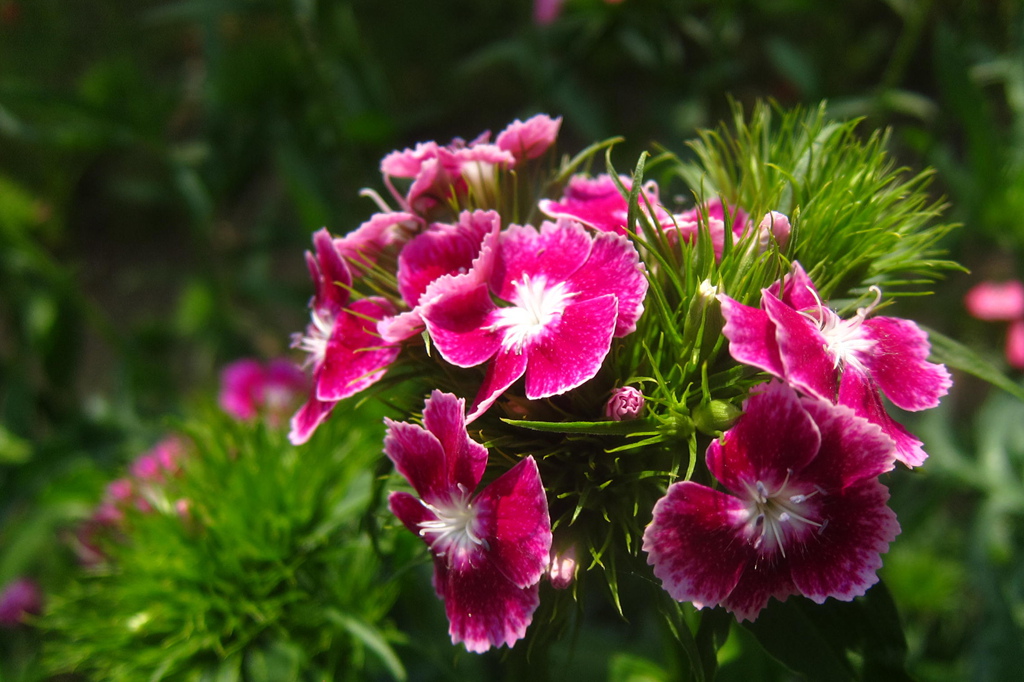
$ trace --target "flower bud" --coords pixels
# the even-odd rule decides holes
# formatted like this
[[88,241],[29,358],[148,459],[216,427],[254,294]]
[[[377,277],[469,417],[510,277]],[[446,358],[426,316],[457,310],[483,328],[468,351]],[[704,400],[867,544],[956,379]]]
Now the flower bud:
[[631,386],[624,386],[614,390],[604,408],[605,418],[615,421],[627,421],[639,418],[642,414],[644,406],[644,397],[639,390]]
[[792,230],[790,222],[787,216],[777,211],[772,211],[766,214],[758,226],[758,250],[762,253],[767,251],[773,241],[777,244],[779,249],[783,250],[787,245]]
[[575,545],[570,545],[563,551],[557,553],[553,553],[551,559],[548,570],[548,577],[552,585],[556,589],[565,589],[570,586],[575,578],[577,566]]
[[743,412],[730,402],[719,400],[713,400],[707,403],[703,403],[692,411],[692,418],[695,426],[704,434],[715,435],[730,428]]

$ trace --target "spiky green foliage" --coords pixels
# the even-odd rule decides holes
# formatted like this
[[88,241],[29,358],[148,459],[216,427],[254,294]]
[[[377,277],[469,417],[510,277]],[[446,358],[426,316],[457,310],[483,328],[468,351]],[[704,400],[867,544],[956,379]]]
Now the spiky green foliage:
[[292,680],[404,678],[404,669],[391,647],[397,635],[384,619],[398,593],[383,559],[361,526],[373,500],[375,459],[379,456],[379,430],[359,430],[338,419],[301,450],[290,446],[280,431],[229,422],[224,416],[212,414],[206,420],[185,425],[194,445],[179,476],[147,494],[152,510],[129,512],[123,528],[104,546],[109,559],[52,598],[42,626],[48,631],[47,664],[53,672],[75,671],[97,681]]

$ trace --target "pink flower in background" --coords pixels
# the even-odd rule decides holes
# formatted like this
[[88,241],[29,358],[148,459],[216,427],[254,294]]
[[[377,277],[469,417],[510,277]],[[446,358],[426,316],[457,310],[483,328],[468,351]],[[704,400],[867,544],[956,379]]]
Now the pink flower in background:
[[276,424],[294,409],[301,396],[309,390],[309,380],[300,368],[287,359],[275,359],[266,364],[257,359],[247,358],[230,363],[221,371],[221,386],[219,394],[219,404],[224,411],[236,419],[244,421],[251,420],[261,414],[265,415],[271,424]]
[[604,413],[606,418],[615,421],[626,421],[636,419],[643,415],[644,401],[644,396],[639,390],[631,386],[624,386],[615,389],[605,406]]
[[665,589],[675,600],[692,602],[699,608],[722,605],[740,620],[754,620],[772,597],[782,600],[799,593],[820,604],[830,597],[847,601],[864,594],[876,581],[882,555],[899,532],[896,516],[887,505],[889,494],[877,477],[892,467],[893,444],[878,427],[855,415],[851,409],[811,397],[800,397],[786,385],[774,381],[746,400],[743,417],[706,451],[707,466],[725,490],[714,489],[691,481],[674,483],[654,508],[653,519],[644,534],[643,549]]
[[539,603],[538,583],[548,568],[552,535],[545,493],[533,457],[528,457],[474,495],[485,471],[488,455],[486,448],[470,439],[466,431],[465,402],[453,395],[434,391],[423,408],[423,426],[386,420],[385,452],[420,497],[400,491],[390,493],[389,508],[401,522],[427,544],[434,558],[434,588],[445,604],[453,643],[463,642],[469,651],[480,652],[503,645],[511,646],[523,636]]
[[379,321],[395,313],[393,305],[384,298],[375,296],[351,301],[352,275],[334,241],[324,228],[314,234],[315,256],[307,251],[306,258],[316,291],[311,302],[311,322],[304,335],[294,335],[292,344],[308,353],[307,364],[312,365],[313,388],[307,401],[292,418],[290,438],[295,445],[306,441],[339,401],[362,391],[380,380],[399,352],[399,346],[383,342],[375,328]]
[[539,114],[524,122],[517,119],[507,126],[495,139],[495,144],[500,148],[511,153],[515,156],[517,163],[540,157],[554,144],[562,121],[561,117],[553,118],[544,114]]
[[43,602],[42,593],[37,583],[29,578],[19,578],[6,585],[0,594],[0,627],[12,628],[24,622],[26,616],[33,615],[41,613]]
[[681,214],[674,216],[674,222],[664,227],[666,235],[670,240],[676,239],[689,244],[695,244],[701,232],[701,222],[706,222],[707,233],[711,241],[716,261],[721,261],[726,240],[731,244],[748,228],[748,215],[744,210],[733,206],[726,206],[720,199],[716,198],[701,206],[695,207]]
[[726,323],[722,331],[729,341],[730,353],[737,361],[757,367],[784,380],[804,393],[827,401],[852,407],[857,414],[880,426],[897,444],[896,458],[911,467],[921,465],[927,456],[918,440],[888,416],[880,398],[883,394],[899,408],[912,412],[935,407],[951,386],[951,378],[945,366],[927,361],[931,348],[926,335],[913,321],[889,317],[868,317],[877,303],[858,310],[854,317],[845,320],[823,305],[813,284],[798,263],[794,262],[792,271],[782,285],[762,290],[761,309],[743,305],[723,294],[718,296]]
[[434,346],[446,361],[460,367],[471,367],[491,361],[467,420],[471,421],[488,409],[503,392],[525,374],[525,394],[530,400],[554,396],[581,385],[596,375],[615,338],[632,333],[642,310],[648,283],[636,249],[626,238],[610,233],[593,235],[575,221],[561,220],[557,223],[545,222],[539,231],[531,226],[512,226],[502,233],[490,283],[471,277],[454,277],[442,283],[444,288],[421,312]]
[[[541,211],[550,218],[568,218],[582,223],[597,230],[625,235],[628,221],[628,200],[621,192],[614,178],[606,173],[593,178],[583,175],[572,175],[560,201],[543,199],[537,204]],[[642,187],[640,203],[644,209],[648,203],[654,208],[656,217],[666,230],[672,226],[672,217],[659,203],[657,184],[652,181]],[[631,185],[631,179],[620,175],[620,180],[628,192]]]
[[970,289],[965,298],[965,305],[968,311],[973,317],[987,321],[1005,321],[1010,322],[1005,348],[1005,353],[1008,363],[1016,369],[1024,369],[1024,285],[1016,279],[1001,283],[991,282],[983,282]]

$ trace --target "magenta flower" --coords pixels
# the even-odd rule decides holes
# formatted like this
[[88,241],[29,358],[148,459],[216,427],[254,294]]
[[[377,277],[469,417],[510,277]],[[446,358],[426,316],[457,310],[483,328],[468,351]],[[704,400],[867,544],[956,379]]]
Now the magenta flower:
[[740,620],[754,620],[772,596],[780,600],[799,593],[820,604],[830,597],[847,601],[864,594],[876,581],[882,555],[900,530],[894,513],[887,507],[888,491],[876,478],[893,465],[893,444],[878,427],[855,415],[851,409],[807,396],[802,398],[785,385],[775,381],[747,399],[743,415],[721,439],[712,443],[706,454],[708,468],[726,490],[717,490],[691,481],[675,483],[654,507],[653,520],[644,533],[643,549],[665,589],[675,600],[692,602],[699,608],[722,605]]
[[545,114],[539,114],[524,122],[517,119],[507,126],[495,139],[495,143],[500,149],[510,152],[515,156],[517,163],[540,157],[553,145],[557,137],[562,120],[560,116],[554,119]]
[[511,646],[523,636],[539,603],[538,582],[548,568],[552,537],[547,502],[536,464],[530,456],[473,495],[484,474],[488,456],[486,448],[470,439],[466,431],[465,402],[453,395],[434,391],[423,409],[423,426],[387,420],[386,454],[420,497],[401,491],[391,492],[388,505],[397,518],[428,545],[434,558],[434,588],[444,602],[453,643],[463,642],[469,651],[480,652],[503,645]]
[[681,214],[675,215],[672,223],[663,226],[669,240],[676,240],[691,244],[695,243],[701,233],[701,222],[706,218],[707,232],[710,238],[716,261],[721,261],[727,239],[730,245],[749,227],[749,220],[745,210],[732,206],[727,207],[720,199],[716,198],[701,206],[695,207]]
[[301,369],[289,360],[275,359],[266,364],[254,358],[244,358],[231,363],[221,371],[221,384],[218,400],[221,407],[227,414],[240,421],[248,421],[263,413],[271,423],[275,424],[294,408],[300,396],[308,391],[308,379]]
[[726,322],[723,333],[730,341],[730,353],[737,361],[757,367],[784,380],[804,393],[831,402],[850,406],[859,415],[878,425],[896,444],[896,458],[911,467],[920,465],[927,457],[918,440],[888,416],[881,400],[882,393],[900,409],[915,411],[935,407],[951,385],[950,375],[944,366],[926,361],[931,348],[926,335],[913,321],[889,317],[868,318],[877,302],[859,310],[853,318],[845,320],[823,305],[813,284],[796,262],[781,288],[777,285],[762,291],[761,309],[745,306],[724,295],[718,295]]
[[340,252],[328,232],[322,229],[314,235],[315,255],[306,252],[307,262],[314,282],[315,292],[311,305],[312,321],[304,335],[295,335],[293,345],[309,353],[307,363],[313,366],[313,388],[307,401],[292,418],[290,440],[296,444],[305,442],[338,402],[364,390],[381,379],[400,349],[397,345],[384,343],[376,331],[377,322],[395,313],[393,305],[382,297],[370,297],[351,301],[352,276]]
[[615,389],[606,404],[604,410],[604,414],[607,419],[615,421],[625,421],[637,419],[642,416],[645,401],[642,393],[633,386],[624,386]]
[[1024,369],[1024,284],[1017,280],[1012,280],[1003,283],[983,282],[973,287],[965,296],[965,304],[968,311],[973,317],[987,321],[1010,321],[1005,348],[1005,353],[1008,363],[1016,369]]
[[596,375],[611,346],[612,338],[625,336],[635,330],[648,284],[636,250],[626,238],[610,233],[591,234],[577,222],[562,220],[557,223],[545,222],[540,228],[513,225],[502,233],[489,284],[472,276],[452,277],[440,283],[435,297],[421,312],[434,346],[447,362],[464,368],[491,362],[467,420],[471,421],[488,409],[503,392],[525,374],[525,396],[531,400],[550,397],[578,387]]
[[[543,199],[538,202],[539,209],[550,218],[568,218],[582,223],[597,230],[625,235],[628,221],[628,200],[620,191],[613,176],[604,174],[593,178],[583,175],[572,175],[560,201]],[[659,203],[657,185],[651,180],[642,186],[640,204],[645,210],[648,203],[654,210],[658,220],[667,231],[673,226],[672,217]],[[619,179],[628,192],[632,180],[621,175]]]
[[41,613],[43,602],[42,593],[37,583],[29,578],[19,578],[8,584],[0,594],[0,627],[12,628],[24,622],[27,616]]

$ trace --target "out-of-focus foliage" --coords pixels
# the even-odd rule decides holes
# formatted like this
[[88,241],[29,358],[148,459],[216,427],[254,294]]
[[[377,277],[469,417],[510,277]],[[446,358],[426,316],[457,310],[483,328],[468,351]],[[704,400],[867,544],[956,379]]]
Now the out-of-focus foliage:
[[[212,392],[218,367],[240,355],[279,356],[302,324],[309,287],[301,256],[312,231],[325,225],[338,234],[355,227],[368,208],[352,200],[360,187],[374,183],[382,154],[421,141],[495,128],[539,110],[563,116],[566,149],[618,134],[627,138],[614,154],[623,169],[656,143],[678,152],[695,131],[730,116],[728,93],[742,106],[767,95],[785,106],[827,99],[832,117],[866,116],[865,126],[894,128],[887,141],[900,164],[938,169],[932,186],[950,202],[949,217],[965,224],[942,244],[975,275],[949,277],[915,312],[933,326],[997,358],[1001,330],[964,317],[959,298],[974,280],[1024,275],[1024,10],[1018,0],[966,3],[949,0],[856,0],[837,4],[805,0],[568,0],[552,25],[534,25],[531,1],[426,3],[365,0],[74,1],[0,0],[0,586],[26,573],[55,590],[75,568],[67,534],[91,509],[116,470],[165,430],[165,415],[187,412],[196,394]],[[896,475],[891,483],[904,531],[883,570],[907,626],[910,668],[919,679],[1003,680],[1021,655],[1021,539],[1019,437],[1012,429],[1019,406],[964,378],[939,415],[920,424],[934,461],[922,474]],[[577,632],[577,649],[552,653],[552,671],[601,661],[611,679],[669,679],[674,672],[672,656],[636,641],[613,613],[605,630]],[[786,678],[743,629],[733,628],[719,661],[720,679]],[[0,680],[39,680],[38,631],[26,626],[0,632]],[[422,650],[440,676],[487,674],[488,665],[470,657]],[[292,660],[287,646],[267,654],[277,662]],[[418,622],[406,612],[395,616],[411,628]],[[444,628],[432,621],[418,635]]]

